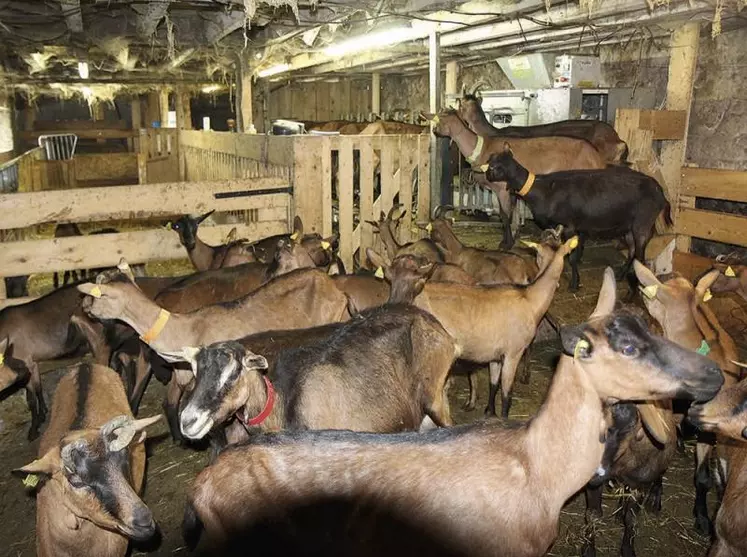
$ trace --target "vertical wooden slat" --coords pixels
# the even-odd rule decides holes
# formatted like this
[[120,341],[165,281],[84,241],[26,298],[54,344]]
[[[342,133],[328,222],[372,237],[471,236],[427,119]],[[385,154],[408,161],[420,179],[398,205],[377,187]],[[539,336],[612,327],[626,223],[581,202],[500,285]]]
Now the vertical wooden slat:
[[338,190],[339,212],[340,252],[340,256],[346,268],[352,271],[353,267],[353,155],[352,142],[345,141],[340,144],[339,155]]
[[326,238],[332,235],[333,216],[332,197],[332,193],[331,142],[329,137],[322,137],[321,148],[321,163],[322,185],[322,236]]
[[400,165],[399,186],[399,200],[405,211],[399,231],[401,243],[408,242],[413,240],[412,225],[412,179],[415,166],[417,151],[417,137],[409,136],[403,136],[401,139],[401,146],[399,152]]
[[380,208],[384,213],[388,213],[392,206],[392,200],[395,194],[394,173],[394,158],[395,152],[399,147],[399,137],[382,137],[381,160],[380,165],[381,187],[381,197]]
[[[429,136],[420,135],[418,139],[418,179],[417,204],[418,208],[417,213],[417,221],[420,223],[425,223],[429,221],[430,217],[430,169]],[[423,237],[427,234],[423,230],[419,235]]]
[[371,137],[360,137],[360,161],[359,170],[360,174],[359,219],[359,224],[361,232],[360,236],[359,259],[362,267],[368,266],[368,262],[365,253],[365,249],[369,247],[374,247],[374,233],[371,225],[364,222],[368,220],[374,221],[378,220],[378,216],[373,214],[374,190],[374,155]]

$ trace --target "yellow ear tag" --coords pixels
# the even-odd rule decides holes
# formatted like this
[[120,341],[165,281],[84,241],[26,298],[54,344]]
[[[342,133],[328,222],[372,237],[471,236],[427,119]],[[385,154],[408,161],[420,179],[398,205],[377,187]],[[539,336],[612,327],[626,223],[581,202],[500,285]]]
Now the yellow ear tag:
[[35,488],[38,484],[39,480],[39,476],[35,474],[28,474],[24,480],[22,481],[23,485],[27,488]]
[[571,238],[569,242],[569,246],[570,250],[573,250],[578,246],[579,242],[578,238],[579,237],[575,236]]
[[166,223],[165,228],[168,230],[172,230],[172,224],[170,221]]
[[439,125],[438,124],[440,120],[438,115],[434,115],[432,122],[437,125]]
[[453,226],[455,223],[455,219],[453,216],[450,220]]
[[658,290],[658,285],[648,285],[650,286],[643,287],[640,289],[644,296],[649,299],[653,299],[656,297]]
[[296,241],[298,238],[298,232],[294,232],[290,237],[291,240]]
[[703,297],[703,302],[707,302],[713,298],[711,297],[713,297],[711,292],[710,289],[707,289],[704,294]]
[[382,279],[384,278],[384,274],[383,269],[380,265],[376,270],[374,276],[378,278]]
[[488,170],[489,166],[488,164],[484,164],[479,167],[479,170],[484,173],[485,172]]
[[432,223],[429,222],[426,227],[426,231],[430,233],[431,232],[433,228]]
[[588,341],[583,339],[581,339],[577,341],[577,342],[574,349],[574,355],[573,353],[574,360],[578,358],[581,351],[590,348],[590,345]]
[[731,266],[728,266],[724,273],[726,277],[736,277],[736,273],[734,271]]
[[2,354],[0,354],[0,366],[4,364],[4,355]]
[[99,286],[97,285],[92,288],[89,294],[95,298],[99,298],[102,296],[102,292]]
[[522,240],[519,241],[527,247],[535,250],[539,248],[539,244],[536,243],[532,241]]
[[325,241],[321,241],[321,247],[323,250],[327,250],[329,249],[331,245],[329,242]]

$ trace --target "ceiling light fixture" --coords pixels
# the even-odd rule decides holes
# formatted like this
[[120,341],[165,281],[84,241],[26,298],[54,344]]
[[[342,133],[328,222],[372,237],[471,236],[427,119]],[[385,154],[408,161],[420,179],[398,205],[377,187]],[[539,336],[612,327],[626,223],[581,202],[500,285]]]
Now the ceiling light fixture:
[[89,67],[87,62],[79,62],[78,65],[78,69],[79,75],[81,79],[88,79],[89,75]]
[[353,53],[374,48],[380,48],[416,39],[422,37],[422,32],[409,27],[404,28],[397,28],[381,31],[359,36],[337,44],[324,48],[323,53],[328,56],[341,57]]
[[261,78],[270,76],[285,72],[290,69],[290,64],[278,64],[273,66],[272,66],[263,70],[259,71],[257,75]]

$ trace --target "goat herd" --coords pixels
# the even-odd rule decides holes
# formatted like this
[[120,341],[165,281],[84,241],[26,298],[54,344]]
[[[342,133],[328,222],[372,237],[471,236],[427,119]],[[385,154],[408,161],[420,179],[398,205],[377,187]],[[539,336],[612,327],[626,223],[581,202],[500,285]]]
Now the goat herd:
[[[661,283],[640,261],[660,212],[668,218],[669,206],[657,182],[622,166],[536,175],[520,164],[518,140],[509,147],[468,131],[456,113],[446,111],[434,118],[437,133],[450,134],[476,165],[487,165],[487,181],[503,181],[528,202],[539,224],[548,228],[539,240],[514,251],[487,251],[464,246],[454,233],[447,209],[438,209],[426,227],[431,237],[404,245],[397,243],[398,206],[371,224],[379,233],[386,253],[365,253],[376,272],[345,273],[334,253],[336,239],[305,233],[298,217],[292,234],[209,247],[196,234],[202,218],[184,217],[169,225],[179,236],[198,272],[179,278],[135,277],[126,262],[99,273],[95,280],[62,287],[39,299],[0,311],[0,389],[25,386],[32,419],[29,438],[36,437],[47,414],[37,362],[90,352],[93,357],[69,368],[58,383],[37,459],[15,471],[36,494],[38,555],[122,556],[131,540],[146,541],[157,532],[153,514],[140,498],[146,472],[145,430],[161,416],[134,418],[151,375],[168,384],[164,408],[173,438],[182,444],[208,438],[212,460],[190,485],[182,528],[187,546],[206,555],[418,555],[527,557],[544,555],[557,535],[561,507],[576,493],[586,488],[589,519],[601,511],[601,490],[609,479],[642,493],[652,510],[661,507],[662,477],[675,451],[680,424],[686,418],[697,427],[695,524],[703,533],[712,531],[706,500],[714,457],[722,497],[710,556],[747,555],[747,523],[742,484],[747,475],[747,383],[741,383],[734,344],[705,303],[714,291],[741,290],[744,267],[720,267],[705,274],[695,286],[679,276]],[[456,360],[490,367],[486,414],[495,414],[495,398],[500,390],[502,416],[509,416],[513,384],[521,363],[554,298],[567,254],[572,265],[571,288],[579,288],[578,262],[586,235],[613,234],[626,238],[630,255],[623,269],[665,337],[653,335],[640,317],[616,306],[616,278],[607,268],[595,308],[585,323],[559,329],[562,350],[546,400],[531,421],[511,428],[493,421],[453,427],[446,387]],[[623,498],[624,529],[622,555],[633,555],[633,518],[639,498]],[[582,555],[595,555],[592,527]],[[477,404],[472,367],[468,408]]]

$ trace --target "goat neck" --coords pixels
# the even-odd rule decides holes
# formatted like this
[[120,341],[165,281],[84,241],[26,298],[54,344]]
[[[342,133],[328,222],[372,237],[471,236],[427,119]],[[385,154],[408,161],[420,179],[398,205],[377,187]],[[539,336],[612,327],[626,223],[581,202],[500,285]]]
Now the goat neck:
[[532,306],[537,320],[547,312],[559,285],[559,280],[563,271],[564,263],[564,257],[568,252],[568,248],[564,245],[559,248],[556,252],[550,263],[541,275],[532,283],[526,287],[525,296]]
[[[445,256],[445,260],[449,263],[456,263],[455,259],[464,248],[464,246],[455,235],[451,226],[444,220],[443,222],[434,224],[434,232],[437,227],[437,242],[442,245],[446,250],[444,254]],[[434,234],[432,231],[431,235],[433,238]]]
[[[527,434],[527,454],[532,455],[533,463],[527,469],[537,477],[529,482],[538,482],[542,485],[551,486],[546,494],[560,506],[592,477],[603,456],[604,445],[600,437],[604,420],[602,401],[590,379],[573,357],[561,355],[548,395],[538,414],[529,424]],[[560,477],[564,478],[563,483],[556,480]]]
[[460,111],[460,115],[467,124],[471,130],[478,134],[486,136],[495,136],[497,131],[495,127],[490,124],[485,114],[480,105],[475,101],[469,100],[465,103],[463,100],[463,106],[467,106],[467,102],[469,107]]
[[195,233],[195,243],[192,249],[187,249],[190,260],[197,271],[205,271],[213,268],[213,264],[216,248],[210,246],[204,242]]
[[[468,157],[472,156],[478,141],[477,135],[473,132],[458,118],[453,119],[455,129],[451,130],[451,139],[456,143],[459,150],[463,156]],[[471,163],[477,166],[486,162],[481,154]]]
[[[258,373],[254,370],[244,370],[248,398],[239,411],[245,419],[250,419],[259,415],[264,410],[268,400],[268,388],[263,374]],[[260,428],[264,431],[279,431],[285,427],[285,398],[283,392],[274,386],[274,402],[273,407],[270,413],[264,421],[256,426]]]

